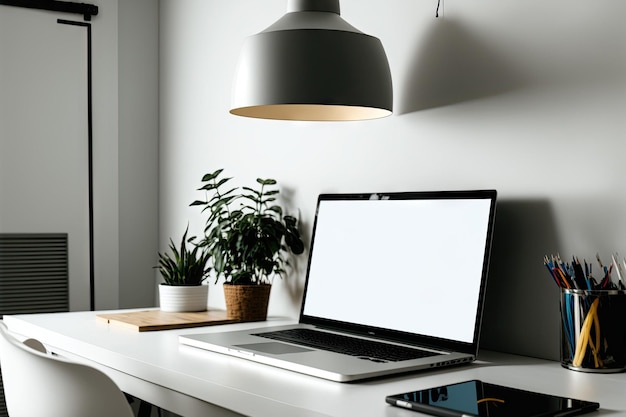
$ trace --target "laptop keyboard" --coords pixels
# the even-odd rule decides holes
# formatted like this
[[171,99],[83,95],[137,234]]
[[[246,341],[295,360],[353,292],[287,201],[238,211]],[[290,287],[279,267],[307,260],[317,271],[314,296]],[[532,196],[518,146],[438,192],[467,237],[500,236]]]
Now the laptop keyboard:
[[291,329],[279,331],[259,333],[254,335],[274,340],[292,343],[313,348],[354,356],[378,362],[393,362],[438,355],[438,353],[405,347],[387,343],[375,341],[309,329]]

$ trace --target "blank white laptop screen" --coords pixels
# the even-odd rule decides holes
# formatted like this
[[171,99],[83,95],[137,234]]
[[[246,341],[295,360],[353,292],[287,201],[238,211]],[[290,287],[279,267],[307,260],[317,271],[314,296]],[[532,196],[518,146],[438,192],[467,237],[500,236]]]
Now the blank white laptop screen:
[[318,209],[303,315],[377,327],[470,343],[473,342],[487,240],[491,199],[460,199],[347,201],[321,200]]

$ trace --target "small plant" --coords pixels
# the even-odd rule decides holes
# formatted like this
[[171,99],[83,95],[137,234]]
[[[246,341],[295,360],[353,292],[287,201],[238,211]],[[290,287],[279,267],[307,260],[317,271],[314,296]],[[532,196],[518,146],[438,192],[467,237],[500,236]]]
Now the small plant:
[[290,253],[296,255],[303,253],[304,247],[297,225],[297,218],[283,214],[283,209],[275,202],[280,190],[273,187],[278,183],[272,179],[256,179],[259,186],[258,190],[247,187],[233,188],[222,192],[222,187],[233,178],[221,178],[222,168],[214,172],[204,175],[202,179],[203,186],[198,189],[207,192],[207,197],[204,201],[196,200],[190,205],[203,207],[202,212],[208,211],[204,238],[198,244],[207,248],[213,259],[213,267],[216,273],[216,281],[223,276],[228,284],[269,284],[271,276],[275,274],[283,277]]
[[181,240],[180,248],[177,248],[171,238],[169,248],[172,255],[165,253],[159,253],[159,262],[158,269],[164,280],[166,285],[179,286],[192,286],[201,285],[203,281],[207,278],[211,268],[207,266],[211,257],[210,253],[194,243],[195,237],[187,238],[188,228],[187,228]]

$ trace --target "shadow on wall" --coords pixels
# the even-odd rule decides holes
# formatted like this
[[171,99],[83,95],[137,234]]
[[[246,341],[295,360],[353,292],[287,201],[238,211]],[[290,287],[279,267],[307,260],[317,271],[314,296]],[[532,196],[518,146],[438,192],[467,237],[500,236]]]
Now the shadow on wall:
[[553,360],[559,360],[560,326],[559,291],[543,264],[543,256],[559,247],[552,208],[547,200],[505,200],[498,202],[490,271],[489,273],[480,346],[484,349],[493,350]]
[[306,273],[307,262],[309,254],[310,244],[310,229],[313,226],[302,218],[299,208],[295,208],[294,201],[294,196],[296,192],[295,188],[284,186],[280,186],[280,192],[282,203],[288,208],[286,214],[296,217],[298,220],[298,225],[305,247],[304,253],[298,256],[292,256],[288,261],[286,278],[282,283],[286,289],[287,295],[291,305],[294,307],[295,311],[300,311],[304,289],[304,279],[296,279],[300,276],[304,277]]
[[405,83],[406,87],[401,98],[399,114],[404,114],[426,109],[439,107],[500,94],[521,87],[524,81],[512,64],[506,62],[504,53],[492,49],[459,22],[449,18],[438,18],[433,21],[423,43],[417,49]]

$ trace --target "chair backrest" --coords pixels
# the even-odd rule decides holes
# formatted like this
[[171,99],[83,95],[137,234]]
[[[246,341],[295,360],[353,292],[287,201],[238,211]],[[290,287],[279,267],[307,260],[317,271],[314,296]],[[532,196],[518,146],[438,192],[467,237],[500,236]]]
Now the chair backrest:
[[132,417],[133,413],[125,396],[109,377],[97,369],[36,350],[20,342],[8,333],[6,325],[0,321],[0,367],[2,374],[8,413],[10,417],[31,417],[35,416],[58,417]]

